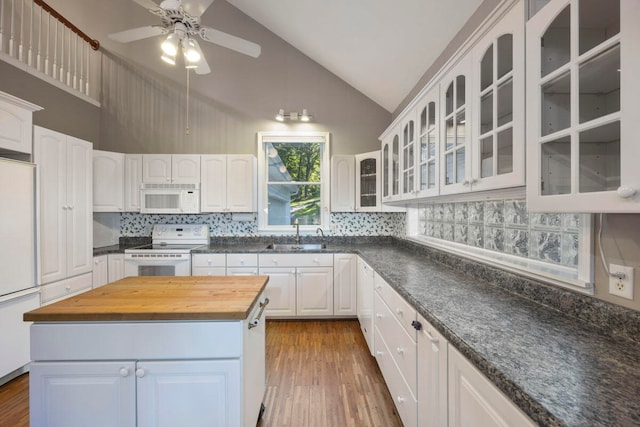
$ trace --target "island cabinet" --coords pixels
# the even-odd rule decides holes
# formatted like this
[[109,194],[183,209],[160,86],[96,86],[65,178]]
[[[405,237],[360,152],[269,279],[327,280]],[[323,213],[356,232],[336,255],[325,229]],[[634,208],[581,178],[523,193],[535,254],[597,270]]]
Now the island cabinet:
[[163,425],[214,426],[255,426],[263,409],[262,401],[265,390],[265,330],[261,315],[267,302],[261,296],[268,278],[255,276],[235,278],[176,277],[126,278],[73,298],[26,313],[24,318],[35,322],[31,327],[30,406],[31,426],[83,426],[94,425],[118,427]]

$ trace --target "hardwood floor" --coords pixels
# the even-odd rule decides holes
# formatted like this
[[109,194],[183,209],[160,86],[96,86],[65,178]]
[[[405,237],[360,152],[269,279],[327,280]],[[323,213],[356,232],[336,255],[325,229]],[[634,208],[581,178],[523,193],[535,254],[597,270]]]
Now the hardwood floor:
[[[267,389],[264,401],[266,408],[258,427],[296,426],[358,427],[373,426],[390,427],[402,425],[375,360],[369,353],[357,320],[283,321],[268,320],[266,346]],[[28,389],[28,373],[0,387],[0,426],[25,427],[29,426]]]

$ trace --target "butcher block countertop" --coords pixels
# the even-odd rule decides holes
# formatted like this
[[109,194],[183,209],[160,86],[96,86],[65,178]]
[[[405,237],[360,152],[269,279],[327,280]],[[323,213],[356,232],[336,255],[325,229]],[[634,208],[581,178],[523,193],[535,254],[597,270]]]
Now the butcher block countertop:
[[268,281],[268,276],[196,276],[174,277],[128,277],[90,291],[26,313],[22,316],[25,321],[46,322],[75,321],[103,321],[204,320],[242,320],[248,317]]

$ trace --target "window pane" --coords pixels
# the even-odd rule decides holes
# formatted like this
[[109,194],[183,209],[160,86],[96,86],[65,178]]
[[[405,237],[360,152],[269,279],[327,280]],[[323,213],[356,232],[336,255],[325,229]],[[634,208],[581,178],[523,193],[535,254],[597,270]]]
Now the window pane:
[[620,32],[620,0],[580,0],[579,5],[579,48],[580,54],[582,54]]
[[456,109],[461,107],[465,105],[465,83],[465,76],[461,75],[456,77]]
[[494,137],[490,136],[481,140],[481,163],[480,167],[481,171],[481,178],[489,177],[493,175],[493,138]]
[[617,189],[620,185],[620,122],[616,122],[585,131],[580,133],[580,144],[579,148],[580,166],[579,184],[580,192],[612,191]]
[[498,54],[497,63],[498,73],[497,77],[500,78],[512,70],[512,52],[513,38],[512,34],[506,34],[501,36],[498,40],[498,44],[497,48]]
[[502,84],[498,87],[497,106],[497,125],[498,127],[510,122],[513,120],[513,106],[512,102],[513,94],[513,88],[512,81],[510,78],[508,81]]
[[429,109],[428,114],[428,128],[431,129],[435,127],[435,103],[431,101],[428,105]]
[[316,184],[303,185],[293,184],[268,184],[268,221],[269,225],[292,225],[295,219],[299,220],[300,225],[313,225],[320,224],[321,209],[320,204],[321,186]]
[[541,124],[541,134],[544,136],[569,127],[570,125],[570,73],[566,73],[547,83],[542,87]]
[[420,137],[420,163],[424,163],[427,159],[428,158],[428,154],[427,147],[428,147],[427,143],[427,139],[428,135],[424,135]]
[[453,81],[448,87],[446,93],[446,116],[450,115],[453,111]]
[[542,144],[541,149],[541,195],[567,194],[571,193],[571,146],[569,137],[565,137]]
[[464,147],[456,151],[456,182],[459,183],[463,182],[465,178],[465,151]]
[[321,147],[321,143],[274,143],[272,144],[267,144],[267,154],[269,161],[269,182],[320,182],[320,169]]
[[435,168],[435,163],[436,162],[432,161],[428,163],[428,188],[430,189],[435,188],[435,175],[436,177]]
[[445,183],[446,185],[453,184],[453,176],[454,178],[453,171],[453,153],[450,153],[445,156]]
[[453,118],[451,118],[446,121],[446,130],[445,128],[446,135],[445,146],[445,150],[450,150],[453,146],[455,141],[454,130]]
[[386,143],[383,150],[383,177],[382,175],[383,196],[386,197],[389,195],[389,147]]
[[461,145],[465,144],[466,140],[466,122],[465,111],[463,110],[456,116],[456,145]]
[[481,61],[480,67],[481,81],[481,91],[482,91],[491,85],[493,81],[493,45],[488,48],[483,57]]
[[513,130],[511,127],[500,132],[497,139],[497,175],[513,172]]
[[426,130],[427,126],[427,108],[425,107],[422,111],[420,115],[420,131],[419,129],[420,134],[424,134]]
[[580,124],[594,119],[620,110],[620,70],[621,66],[620,57],[620,46],[617,45],[580,66],[579,71],[579,106]]
[[436,135],[435,131],[430,131],[428,135],[428,157],[431,158],[435,157],[436,145]]
[[551,24],[543,36],[540,41],[541,49],[541,76],[545,76],[563,65],[568,63],[570,58],[570,6],[567,6],[556,18]]
[[481,98],[480,113],[480,133],[483,134],[493,129],[493,92],[489,92]]

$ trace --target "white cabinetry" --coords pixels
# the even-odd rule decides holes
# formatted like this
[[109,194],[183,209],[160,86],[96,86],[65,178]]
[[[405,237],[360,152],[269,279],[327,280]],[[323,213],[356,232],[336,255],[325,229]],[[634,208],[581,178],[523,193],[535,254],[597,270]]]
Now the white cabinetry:
[[120,253],[115,254],[108,254],[108,279],[109,283],[119,280],[125,277],[124,268],[124,254]]
[[225,254],[218,254],[211,253],[207,254],[192,254],[192,269],[191,276],[222,276],[226,275],[226,258]]
[[449,408],[448,425],[452,427],[460,427],[474,425],[486,427],[511,426],[534,426],[535,424],[451,345],[448,345],[448,370]]
[[334,155],[331,159],[331,212],[354,212],[355,208],[354,204],[355,198],[355,160],[353,155]]
[[416,320],[416,311],[409,305],[385,282],[377,279],[375,286],[374,303],[375,342],[374,340],[375,355],[396,407],[405,426],[417,427],[417,360],[416,331],[410,322]]
[[93,150],[93,212],[120,212],[124,210],[124,173],[125,155],[121,153]]
[[417,387],[418,409],[418,427],[436,427],[447,426],[447,401],[448,397],[447,380],[448,376],[447,363],[447,350],[448,342],[436,329],[419,314],[417,320],[419,324],[417,336]]
[[9,151],[31,154],[33,149],[32,126],[32,113],[42,108],[5,93],[0,91],[0,151],[10,150]]
[[401,131],[399,123],[388,132],[382,141],[381,155],[382,157],[382,202],[388,202],[395,201],[400,199],[400,134]]
[[200,178],[201,184],[201,212],[256,212],[257,198],[257,162],[255,156],[251,155],[202,155],[201,160],[202,165]]
[[200,184],[200,155],[143,154],[143,163],[142,167],[143,175],[143,183],[148,184],[165,184],[169,183],[176,184]]
[[140,204],[140,187],[142,183],[142,165],[143,161],[142,154],[125,154],[124,187],[124,209],[128,212],[139,212],[141,207]]
[[640,3],[636,0],[613,0],[605,2],[583,2],[576,0],[552,0],[526,23],[527,102],[532,107],[527,109],[527,205],[530,210],[548,212],[640,212],[640,168],[636,165],[640,154],[640,146],[637,142],[637,124],[640,107],[637,77],[640,73],[640,27],[636,19],[640,14]]
[[0,298],[0,325],[2,325],[2,332],[3,350],[0,354],[0,378],[26,365],[30,362],[30,336],[29,332],[30,322],[24,322],[22,317],[25,312],[38,308],[40,305],[39,293],[29,293],[31,294],[8,298],[9,297]]
[[39,171],[38,189],[40,201],[40,211],[41,283],[45,284],[92,271],[92,148],[91,143],[39,127],[34,127],[35,145],[34,155]]
[[334,301],[333,286],[333,254],[259,254],[259,275],[269,275],[270,279],[264,294],[270,298],[270,302],[265,311],[269,316],[330,316],[334,314],[333,305]]
[[108,255],[100,255],[93,258],[92,282],[92,286],[94,289],[109,283],[108,270]]
[[416,135],[415,114],[413,110],[408,113],[406,118],[402,124],[401,150],[400,153],[400,173],[401,179],[400,194],[402,199],[411,198],[415,198],[415,171],[416,167],[415,148]]
[[374,287],[374,271],[362,258],[357,257],[357,288],[356,292],[357,300],[357,315],[361,329],[363,333],[371,354],[374,354],[374,325],[373,321]]
[[416,193],[417,197],[424,197],[435,196],[439,194],[439,148],[438,144],[440,131],[439,124],[441,123],[439,105],[440,105],[439,90],[439,85],[436,85],[427,92],[418,104],[417,113],[418,113],[416,133],[416,172],[417,176],[416,183]]
[[258,255],[249,253],[237,253],[235,254],[227,254],[227,259],[226,257],[227,265],[226,273],[228,276],[245,275],[258,275]]
[[334,316],[355,316],[357,313],[357,299],[356,295],[357,281],[357,255],[353,254],[334,254],[334,279],[333,283],[334,289]]

